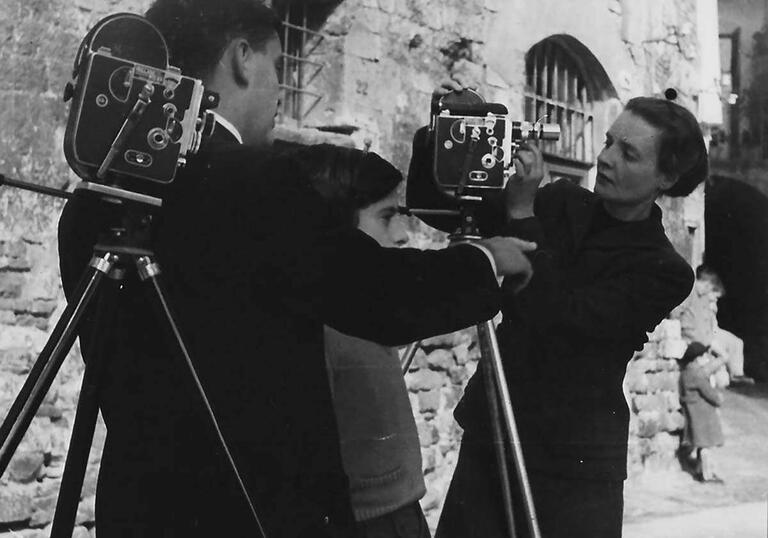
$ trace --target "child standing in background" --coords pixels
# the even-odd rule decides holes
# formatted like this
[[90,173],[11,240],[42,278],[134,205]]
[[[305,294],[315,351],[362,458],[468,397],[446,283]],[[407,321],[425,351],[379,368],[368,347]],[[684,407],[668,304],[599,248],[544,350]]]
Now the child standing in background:
[[708,356],[708,348],[699,342],[692,342],[689,346],[680,362],[681,369],[680,384],[680,397],[686,420],[682,443],[689,448],[697,463],[697,478],[704,482],[722,483],[723,481],[715,472],[715,467],[712,458],[712,449],[725,443],[720,418],[717,409],[723,403],[723,396],[710,382],[708,370],[705,366],[705,362],[711,360]]

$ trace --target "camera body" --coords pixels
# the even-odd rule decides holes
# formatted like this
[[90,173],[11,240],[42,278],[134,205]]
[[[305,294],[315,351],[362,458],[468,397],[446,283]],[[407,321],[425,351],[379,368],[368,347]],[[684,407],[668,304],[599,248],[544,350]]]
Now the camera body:
[[466,189],[503,189],[505,184],[505,170],[511,162],[509,123],[505,112],[496,113],[500,110],[485,106],[469,107],[465,105],[456,110],[446,109],[435,116],[433,129],[434,143],[434,175],[440,187],[453,190],[459,188],[463,181]]
[[116,14],[102,20],[91,30],[82,43],[75,62],[74,81],[67,86],[64,100],[72,99],[64,142],[65,155],[70,166],[81,178],[97,183],[112,184],[119,182],[124,189],[135,179],[141,182],[168,183],[172,181],[179,166],[185,163],[186,156],[197,151],[206,128],[213,125],[213,118],[206,110],[217,105],[217,95],[205,91],[200,80],[183,76],[178,69],[168,65],[168,51],[163,37],[151,23],[142,17],[131,14]]
[[527,140],[558,140],[560,131],[560,125],[511,120],[505,106],[497,103],[486,103],[480,95],[471,90],[449,93],[433,105],[430,125],[415,134],[411,163],[406,184],[406,203],[408,213],[418,217],[430,226],[451,234],[469,225],[468,216],[481,202],[500,196],[513,169],[512,164],[516,150]]
[[558,140],[560,132],[560,125],[510,120],[506,106],[498,103],[487,103],[475,92],[464,90],[460,98],[457,91],[443,98],[438,104],[432,119],[431,127],[434,144],[433,167],[435,181],[440,189],[455,196],[474,195],[482,196],[483,191],[504,189],[514,154],[525,140]]

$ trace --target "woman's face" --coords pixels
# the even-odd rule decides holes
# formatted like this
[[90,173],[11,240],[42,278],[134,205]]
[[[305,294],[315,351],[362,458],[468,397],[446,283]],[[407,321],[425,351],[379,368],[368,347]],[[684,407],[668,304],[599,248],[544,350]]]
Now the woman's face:
[[648,217],[653,203],[662,190],[669,188],[675,182],[658,170],[658,155],[660,131],[632,112],[624,111],[618,117],[606,134],[605,144],[597,159],[597,174],[595,191],[604,201],[607,209],[618,218],[625,220],[640,220]]

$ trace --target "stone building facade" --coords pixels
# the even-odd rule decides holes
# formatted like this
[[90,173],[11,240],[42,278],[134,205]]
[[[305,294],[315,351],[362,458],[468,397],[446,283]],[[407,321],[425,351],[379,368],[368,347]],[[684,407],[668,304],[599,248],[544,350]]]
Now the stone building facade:
[[708,186],[707,220],[713,233],[707,239],[707,262],[722,278],[727,292],[720,304],[719,320],[721,325],[741,337],[745,345],[745,368],[748,374],[762,380],[768,379],[768,331],[764,330],[768,322],[768,100],[764,91],[768,80],[768,3],[764,0],[719,0],[719,24],[722,72],[722,106],[724,122],[713,134],[711,157],[713,182]]
[[[588,0],[576,3],[563,0],[542,0],[534,4],[517,0],[312,0],[292,2],[289,9],[274,0],[296,32],[286,38],[291,53],[310,62],[287,64],[285,110],[278,131],[281,138],[310,142],[322,140],[370,148],[407,170],[413,132],[428,121],[430,94],[440,81],[452,75],[474,83],[488,100],[506,103],[513,118],[534,120],[543,111],[550,121],[563,121],[564,141],[548,148],[551,171],[590,187],[594,177],[593,163],[604,132],[629,97],[676,88],[681,102],[696,111],[705,127],[720,120],[700,106],[710,89],[702,75],[702,53],[717,34],[707,30],[716,14],[715,0]],[[6,0],[0,6],[0,100],[0,173],[62,189],[77,181],[61,154],[66,112],[60,96],[81,37],[102,16],[115,11],[142,12],[148,0]],[[6,411],[63,307],[56,257],[56,226],[62,201],[7,188],[0,191],[0,415]],[[434,525],[453,469],[461,433],[450,413],[480,359],[472,330],[424,341],[406,378],[419,431],[428,493],[422,503]],[[67,360],[8,473],[0,480],[0,528],[28,536],[43,535],[51,519],[82,371],[76,348]],[[673,461],[681,421],[676,393],[676,358],[680,353],[679,324],[669,319],[654,332],[648,345],[630,363],[626,386],[633,417],[629,469],[634,473]],[[694,264],[699,264],[703,247],[703,193],[686,200],[664,200],[665,225],[678,250]],[[93,531],[93,492],[100,453],[97,439],[78,517],[78,537]],[[445,235],[413,222],[410,244],[431,249],[444,245]]]

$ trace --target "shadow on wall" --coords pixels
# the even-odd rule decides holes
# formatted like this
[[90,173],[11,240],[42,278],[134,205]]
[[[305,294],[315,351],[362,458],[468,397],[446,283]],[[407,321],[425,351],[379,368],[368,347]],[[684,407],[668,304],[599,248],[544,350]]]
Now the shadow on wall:
[[725,294],[719,302],[718,321],[720,326],[734,333],[743,339],[745,344],[745,373],[761,381],[768,381],[768,198],[754,187],[734,179],[715,176],[707,183],[705,209],[706,243],[705,263],[713,268],[720,276],[725,287]]

